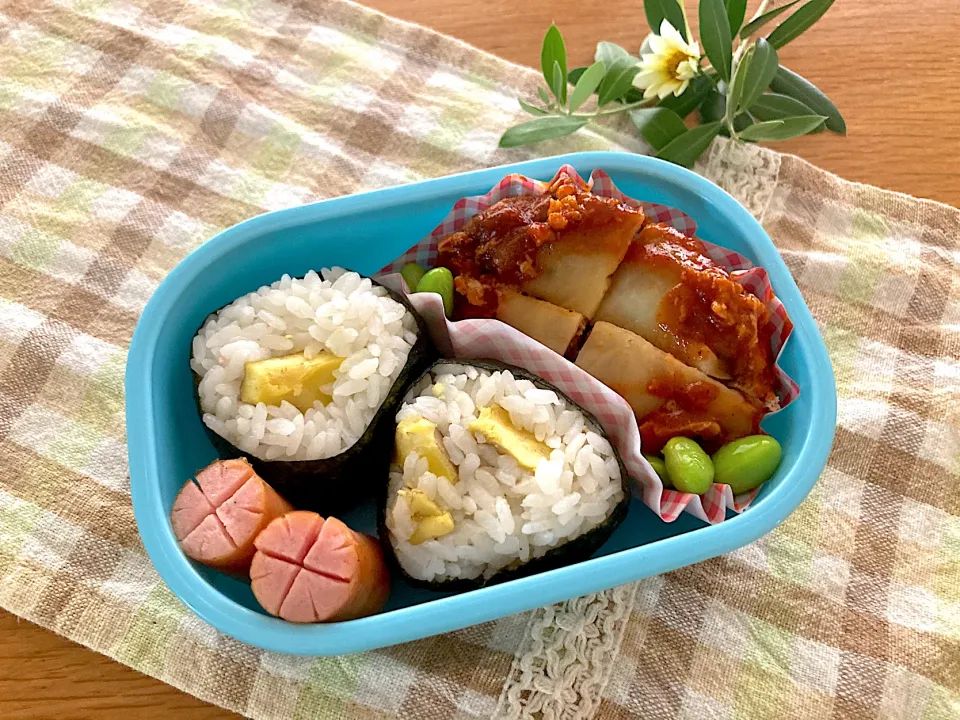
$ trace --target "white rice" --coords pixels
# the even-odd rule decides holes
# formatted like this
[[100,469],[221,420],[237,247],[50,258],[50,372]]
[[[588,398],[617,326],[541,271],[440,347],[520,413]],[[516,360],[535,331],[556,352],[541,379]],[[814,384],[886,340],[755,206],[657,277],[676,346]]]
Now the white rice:
[[[391,471],[386,525],[400,564],[410,576],[425,581],[488,578],[503,569],[524,563],[595,529],[606,520],[623,497],[620,469],[609,442],[599,435],[580,410],[564,401],[554,392],[514,378],[510,371],[492,372],[452,363],[437,367],[426,380],[411,391],[397,415],[397,422],[415,415],[437,424],[447,453],[459,472],[458,482],[427,472],[427,461],[413,452]],[[496,404],[509,412],[513,424],[540,437],[553,449],[549,460],[543,458],[534,472],[521,468],[515,459],[466,429],[470,421],[478,417],[480,407]],[[454,517],[453,532],[414,546],[407,541],[416,527],[405,499],[396,494],[402,487],[417,488]]]
[[[351,447],[367,428],[402,369],[417,335],[417,324],[412,314],[381,287],[354,272],[336,268],[321,270],[322,278],[313,270],[300,280],[289,276],[242,297],[209,317],[193,341],[191,368],[200,377],[199,394],[205,425],[243,451],[263,460],[312,460],[332,457]],[[301,352],[309,359],[324,349],[345,359],[334,374],[335,382],[324,390],[333,398],[327,405],[317,402],[304,413],[285,401],[278,407],[260,403],[255,406],[238,400],[246,363]]]

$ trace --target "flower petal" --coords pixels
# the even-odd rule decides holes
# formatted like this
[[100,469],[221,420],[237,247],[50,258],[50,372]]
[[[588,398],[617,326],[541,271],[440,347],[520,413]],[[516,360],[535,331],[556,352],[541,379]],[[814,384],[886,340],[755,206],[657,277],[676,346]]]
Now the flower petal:
[[689,85],[689,80],[684,80],[680,86],[673,92],[674,96],[679,96],[686,90]]
[[654,54],[661,55],[665,54],[665,52],[668,46],[666,42],[661,36],[654,35],[649,38],[649,48]]
[[660,72],[641,72],[636,75],[632,81],[634,85],[639,88],[645,88],[653,85],[657,85],[667,79],[665,74]]
[[638,53],[638,57],[648,53],[652,51],[650,44],[652,42],[652,38],[657,37],[654,33],[649,33],[645,38],[643,42]]
[[677,45],[683,45],[684,41],[682,36],[676,28],[665,18],[661,21],[660,32],[660,36]]
[[673,92],[678,85],[676,82],[670,81],[660,86],[657,93],[658,97],[662,100],[668,96]]
[[649,99],[653,97],[658,95],[659,88],[655,85],[652,85],[645,90],[643,98],[645,99]]
[[649,59],[642,61],[639,66],[641,72],[649,72],[666,73],[668,59],[660,56],[648,56]]
[[697,64],[695,60],[690,59],[680,63],[677,68],[676,74],[679,79],[687,81],[696,76],[697,72]]

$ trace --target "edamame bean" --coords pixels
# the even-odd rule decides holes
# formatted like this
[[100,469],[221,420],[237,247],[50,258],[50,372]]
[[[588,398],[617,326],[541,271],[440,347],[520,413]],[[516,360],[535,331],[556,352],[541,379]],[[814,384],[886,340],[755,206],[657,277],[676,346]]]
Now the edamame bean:
[[781,462],[782,448],[776,439],[765,435],[754,435],[735,440],[721,447],[712,457],[715,470],[715,482],[729,485],[736,496],[756,488],[772,476]]
[[656,473],[663,483],[665,487],[672,487],[667,472],[664,460],[658,457],[649,455],[644,455],[644,457],[651,465]]
[[714,468],[711,459],[694,440],[684,437],[673,437],[664,446],[663,453],[666,470],[673,487],[681,491],[701,495],[709,490],[714,478]]
[[439,267],[426,272],[417,285],[416,292],[434,292],[440,294],[443,300],[445,313],[448,317],[452,314],[453,306],[453,277],[451,271],[447,268]]
[[409,263],[402,267],[400,272],[410,292],[415,292],[420,281],[427,271],[416,263]]

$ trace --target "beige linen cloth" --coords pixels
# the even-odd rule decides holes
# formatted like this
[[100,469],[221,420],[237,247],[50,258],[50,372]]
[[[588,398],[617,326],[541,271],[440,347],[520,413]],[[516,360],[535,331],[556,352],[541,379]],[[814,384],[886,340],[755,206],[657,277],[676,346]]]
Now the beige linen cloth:
[[532,157],[582,149],[644,149],[614,128],[510,152],[495,149],[500,132],[519,118],[516,95],[531,96],[537,73],[341,0],[293,4],[256,0],[22,0],[0,10],[0,606],[213,703],[262,720],[297,718],[946,718],[960,716],[960,501],[958,423],[960,376],[960,213],[949,207],[846,182],[787,155],[717,142],[697,169],[736,196],[761,220],[786,260],[823,332],[838,377],[839,427],[828,467],[808,500],[775,532],[728,556],[607,592],[398,647],[342,657],[301,658],[264,653],[220,635],[188,611],[162,584],[144,554],[132,516],[126,462],[122,384],[126,351],[138,314],[162,278],[184,255],[223,228],[265,210]]

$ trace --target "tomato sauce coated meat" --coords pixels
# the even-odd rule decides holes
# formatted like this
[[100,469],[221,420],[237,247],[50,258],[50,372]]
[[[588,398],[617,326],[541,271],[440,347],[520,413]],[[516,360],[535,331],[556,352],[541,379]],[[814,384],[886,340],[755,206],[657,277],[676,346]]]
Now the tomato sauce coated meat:
[[761,415],[778,408],[772,341],[773,326],[767,306],[710,256],[703,242],[668,225],[650,222],[639,209],[617,199],[593,195],[586,184],[561,174],[542,195],[510,197],[477,214],[459,231],[439,240],[438,262],[454,274],[454,319],[497,317],[562,355],[568,355],[582,368],[626,398],[636,414],[644,451],[658,453],[669,438],[680,436],[695,438],[710,451],[735,438],[758,432]]
[[691,344],[704,345],[726,364],[732,378],[731,384],[770,407],[776,406],[769,312],[760,299],[748,292],[721,267],[703,254],[699,241],[685,236],[675,229],[664,225],[652,225],[644,229],[625,261],[653,265],[672,266],[679,271],[679,283],[663,296],[657,312],[657,319],[662,329],[673,335],[680,348]]
[[[698,439],[706,451],[712,452],[733,438],[721,425],[715,414],[710,411],[711,404],[718,398],[717,386],[707,382],[677,383],[668,378],[654,378],[647,386],[648,393],[665,401],[661,406],[645,416],[639,426],[642,444],[645,452],[659,453],[669,438],[680,436]],[[753,433],[758,432],[762,411],[758,407],[753,424]]]
[[642,212],[615,199],[593,195],[585,184],[561,173],[543,195],[505,198],[473,217],[461,231],[450,234],[441,239],[438,246],[438,264],[451,270],[455,278],[455,316],[459,319],[474,317],[493,317],[496,312],[499,288],[516,288],[539,275],[538,255],[541,248],[562,239],[569,231],[598,229],[617,221],[625,214],[642,217]]

